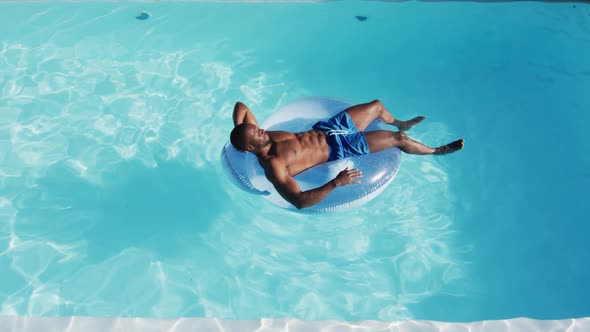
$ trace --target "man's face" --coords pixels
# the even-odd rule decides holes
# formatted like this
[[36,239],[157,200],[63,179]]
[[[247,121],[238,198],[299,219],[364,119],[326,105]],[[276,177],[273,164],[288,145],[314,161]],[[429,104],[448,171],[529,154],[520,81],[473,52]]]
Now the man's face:
[[246,143],[248,147],[252,146],[247,150],[251,150],[263,147],[270,143],[270,137],[268,133],[263,129],[256,126],[252,124],[248,124],[246,128]]

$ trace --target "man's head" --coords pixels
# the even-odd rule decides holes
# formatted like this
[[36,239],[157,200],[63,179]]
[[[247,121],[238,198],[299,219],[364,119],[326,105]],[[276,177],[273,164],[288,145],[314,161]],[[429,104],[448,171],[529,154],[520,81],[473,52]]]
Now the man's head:
[[230,135],[230,140],[233,146],[237,149],[243,151],[255,151],[266,146],[270,143],[270,137],[266,131],[260,128],[253,124],[247,123],[242,123],[233,129]]

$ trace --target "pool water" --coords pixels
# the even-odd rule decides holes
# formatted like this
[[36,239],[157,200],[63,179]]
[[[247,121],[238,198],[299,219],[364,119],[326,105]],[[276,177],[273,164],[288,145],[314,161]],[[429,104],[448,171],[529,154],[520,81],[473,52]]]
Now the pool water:
[[[0,315],[66,316],[73,315],[172,318],[189,316],[243,319],[292,317],[304,319],[381,320],[416,319],[466,321],[523,317],[550,319],[590,316],[589,254],[590,141],[582,130],[590,118],[590,6],[583,4],[518,2],[514,3],[418,2],[393,3],[364,1],[312,3],[43,2],[39,3],[0,2]],[[464,151],[442,157],[404,155],[398,177],[380,197],[352,211],[310,216],[283,210],[232,185],[223,173],[219,155],[232,127],[231,114],[235,100],[246,102],[261,122],[281,105],[308,96],[335,96],[357,103],[378,99],[401,120],[423,114],[428,118],[407,134],[435,147],[461,137],[467,142]],[[136,19],[145,11],[152,15],[146,20]]]

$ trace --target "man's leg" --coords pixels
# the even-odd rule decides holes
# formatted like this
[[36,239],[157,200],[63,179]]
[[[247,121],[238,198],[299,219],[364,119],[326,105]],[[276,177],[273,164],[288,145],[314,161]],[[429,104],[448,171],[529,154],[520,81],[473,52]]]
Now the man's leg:
[[441,155],[451,153],[462,149],[464,145],[463,139],[455,141],[443,146],[435,148],[429,147],[419,142],[413,140],[401,131],[397,132],[393,132],[385,130],[366,132],[365,133],[371,154],[392,147],[399,147],[404,153],[424,155],[432,154]]
[[395,119],[391,113],[387,110],[379,100],[375,100],[369,103],[359,104],[344,110],[349,114],[359,131],[364,131],[371,122],[380,117],[385,123],[396,126],[400,130],[407,130],[424,119],[423,115],[407,121],[402,121]]

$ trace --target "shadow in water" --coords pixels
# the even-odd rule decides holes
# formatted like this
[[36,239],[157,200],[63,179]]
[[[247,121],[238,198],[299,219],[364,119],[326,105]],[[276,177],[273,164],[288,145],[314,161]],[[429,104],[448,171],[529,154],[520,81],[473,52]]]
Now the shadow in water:
[[35,208],[39,195],[31,196],[25,204],[30,207],[25,215],[29,221],[26,227],[28,233],[59,241],[86,240],[89,260],[100,260],[116,254],[129,247],[137,247],[155,252],[159,255],[175,255],[179,249],[179,237],[193,237],[208,230],[212,222],[226,206],[227,197],[217,178],[219,174],[212,170],[190,168],[173,162],[161,163],[155,168],[148,168],[138,163],[131,162],[119,165],[105,177],[107,185],[99,187],[71,174],[64,166],[55,167],[46,177],[38,182],[45,206],[58,205],[67,208],[57,209],[58,213],[51,216],[46,213],[47,208]]

